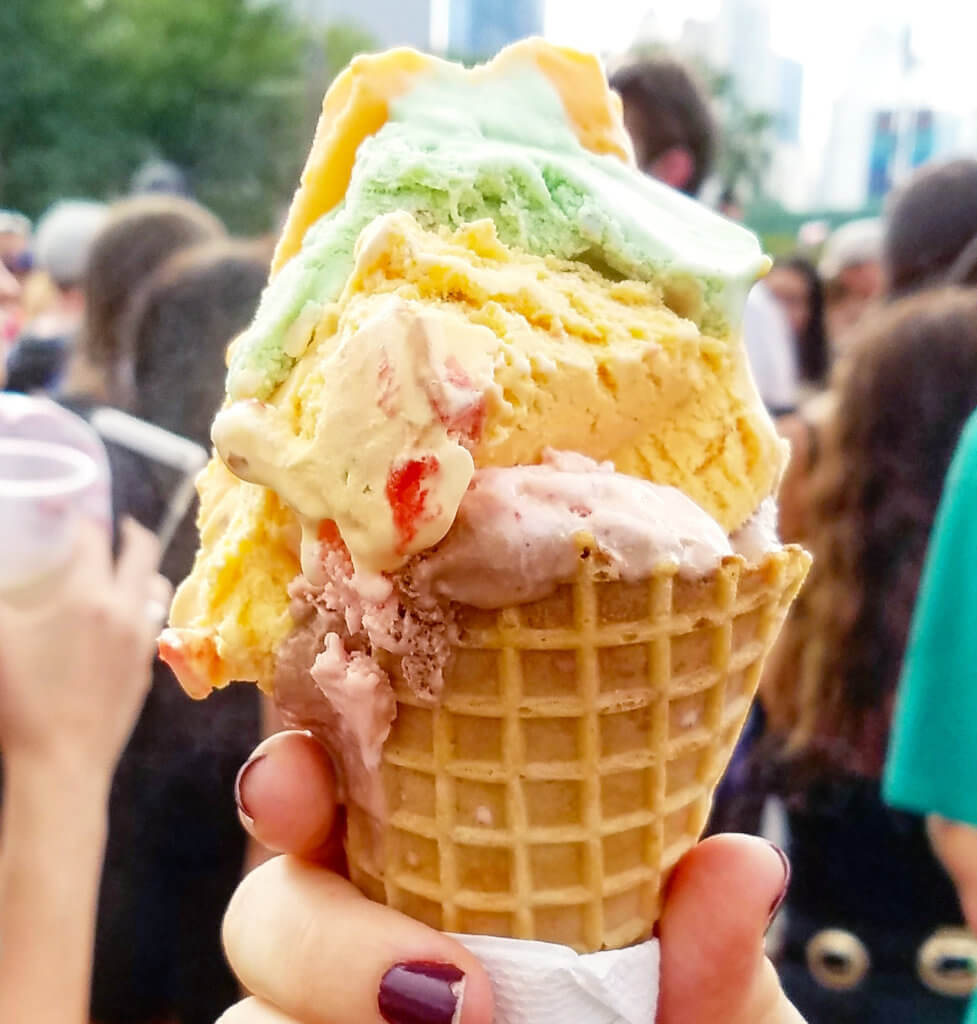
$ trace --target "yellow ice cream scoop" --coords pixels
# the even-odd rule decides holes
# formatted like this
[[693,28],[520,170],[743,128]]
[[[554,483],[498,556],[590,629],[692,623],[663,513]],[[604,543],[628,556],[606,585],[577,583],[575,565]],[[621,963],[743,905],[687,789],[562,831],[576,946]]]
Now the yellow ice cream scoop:
[[315,328],[313,339],[270,400],[239,399],[220,412],[212,431],[218,452],[239,477],[270,488],[295,511],[314,537],[322,520],[334,520],[358,568],[374,572],[395,570],[410,556],[438,542],[449,530],[475,468],[534,464],[547,447],[614,461],[618,470],[679,488],[729,531],[741,525],[775,486],[783,452],[753,387],[738,337],[713,338],[664,304],[660,288],[648,282],[613,281],[584,264],[527,254],[501,244],[492,220],[482,220],[456,231],[422,229],[412,215],[398,211],[376,219],[359,238],[356,260],[342,297]]

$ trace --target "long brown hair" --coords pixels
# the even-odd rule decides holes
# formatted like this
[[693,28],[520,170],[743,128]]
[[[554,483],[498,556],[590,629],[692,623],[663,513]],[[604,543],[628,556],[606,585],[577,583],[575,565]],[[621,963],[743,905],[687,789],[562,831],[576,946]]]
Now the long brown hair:
[[945,476],[964,422],[977,406],[977,291],[947,288],[901,300],[871,316],[859,332],[836,380],[837,404],[812,485],[812,536],[808,539],[815,563],[764,684],[764,700],[773,731],[785,739],[787,753],[830,768],[873,776],[880,772],[885,753],[892,705],[927,544]]
[[141,283],[179,249],[225,237],[224,227],[212,213],[191,200],[169,195],[154,195],[124,199],[113,205],[108,220],[93,245],[85,280],[85,318],[78,347],[78,355],[84,367],[74,366],[68,388],[82,386],[95,393],[95,398],[126,406],[131,400],[130,362],[121,337],[121,322],[126,306]]
[[892,196],[886,220],[884,255],[890,296],[903,296],[946,280],[948,273],[957,284],[967,279],[956,273],[955,263],[977,236],[977,161],[971,157],[929,164],[921,168]]
[[180,250],[145,280],[135,295],[121,324],[120,337],[132,360],[134,386],[133,412],[138,416],[208,447],[210,426],[224,395],[225,353],[228,343],[250,322],[267,279],[271,253],[258,244],[220,239]]

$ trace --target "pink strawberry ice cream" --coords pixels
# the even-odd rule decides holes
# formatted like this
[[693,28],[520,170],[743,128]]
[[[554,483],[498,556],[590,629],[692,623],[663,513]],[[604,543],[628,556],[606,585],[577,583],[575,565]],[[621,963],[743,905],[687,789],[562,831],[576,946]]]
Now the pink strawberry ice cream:
[[[455,603],[487,609],[538,600],[575,577],[581,559],[592,559],[605,580],[639,581],[670,562],[684,575],[704,575],[734,553],[734,546],[714,520],[678,490],[628,476],[578,454],[548,452],[541,465],[477,470],[453,525],[441,543],[409,560],[399,572],[384,575],[357,572],[338,536],[329,533],[306,551],[307,576],[298,578],[290,589],[295,630],[278,650],[275,695],[288,723],[316,731],[338,760],[348,799],[383,820],[383,794],[379,770],[382,749],[397,710],[385,665],[397,657],[402,678],[422,699],[437,702],[456,629],[451,609]],[[757,555],[765,537],[759,531],[751,543]]]

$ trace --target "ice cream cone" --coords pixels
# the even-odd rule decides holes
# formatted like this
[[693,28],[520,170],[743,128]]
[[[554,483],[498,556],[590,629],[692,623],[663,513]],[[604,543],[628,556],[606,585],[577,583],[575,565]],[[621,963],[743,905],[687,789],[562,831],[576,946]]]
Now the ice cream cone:
[[382,753],[388,820],[378,843],[373,819],[350,806],[347,852],[352,880],[368,895],[440,930],[560,942],[581,952],[623,947],[648,935],[658,917],[663,885],[676,861],[696,842],[707,820],[711,798],[742,728],[767,655],[811,562],[801,548],[787,545],[749,567],[741,557],[727,557],[716,571],[704,578],[688,578],[669,567],[638,583],[606,582],[588,560],[575,580],[544,600],[490,612],[458,606],[459,639],[446,669],[442,700],[426,705],[399,679],[396,662],[389,665],[398,703],[396,720]]

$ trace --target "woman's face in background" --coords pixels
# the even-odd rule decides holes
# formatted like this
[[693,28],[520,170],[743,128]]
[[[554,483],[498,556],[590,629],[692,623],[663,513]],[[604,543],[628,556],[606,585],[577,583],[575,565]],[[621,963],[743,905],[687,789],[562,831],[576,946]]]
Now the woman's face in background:
[[811,314],[811,298],[809,285],[805,276],[799,271],[786,266],[780,267],[775,266],[769,273],[765,280],[768,287],[780,304],[789,322],[795,338],[802,337],[807,329]]
[[882,293],[884,282],[881,264],[873,260],[849,266],[843,269],[836,279],[826,284],[825,299],[825,320],[832,350],[836,354],[845,352],[851,330],[856,327],[868,309],[872,308]]

